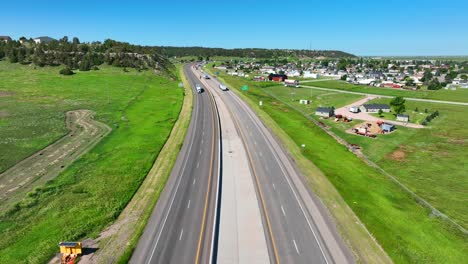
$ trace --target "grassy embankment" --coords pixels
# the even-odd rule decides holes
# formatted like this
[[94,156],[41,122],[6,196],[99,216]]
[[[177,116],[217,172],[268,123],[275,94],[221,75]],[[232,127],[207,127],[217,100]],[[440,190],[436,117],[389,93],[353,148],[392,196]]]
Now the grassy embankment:
[[[468,202],[464,190],[468,189],[468,167],[464,166],[464,162],[468,159],[468,154],[465,150],[467,146],[466,133],[468,129],[468,117],[465,113],[467,107],[454,105],[407,101],[406,105],[411,122],[419,124],[431,113],[437,110],[442,114],[435,119],[424,129],[414,129],[398,126],[397,132],[380,137],[376,140],[347,133],[344,131],[364,121],[356,120],[349,123],[335,122],[330,119],[321,121],[331,127],[332,131],[350,143],[359,145],[363,147],[364,154],[400,180],[413,191],[422,197],[444,213],[466,228],[468,227],[468,208],[464,205]],[[359,95],[345,94],[309,89],[286,88],[281,86],[272,86],[264,89],[284,102],[291,103],[301,110],[304,114],[313,117],[316,106],[333,106],[337,108],[351,103],[359,99]],[[382,119],[397,120],[393,112],[382,114]],[[310,105],[302,105],[298,103],[298,99],[308,99],[313,101]],[[389,104],[390,99],[375,99],[370,103],[382,103]],[[452,171],[448,175],[446,171]],[[378,114],[372,114],[378,117]]]
[[[119,231],[113,238],[106,241],[108,255],[101,258],[101,262],[107,262],[118,257],[118,263],[127,264],[143,231],[156,203],[159,199],[161,193],[176,161],[180,150],[184,142],[185,136],[190,122],[193,106],[193,91],[184,74],[183,69],[183,65],[179,65],[179,75],[184,85],[184,101],[178,119],[173,128],[170,136],[160,153],[154,165],[151,169],[138,191],[119,219],[122,219],[122,223],[126,228]],[[134,216],[137,209],[142,216],[134,220],[131,226],[128,226],[129,222],[124,219],[130,216]],[[115,243],[122,245],[125,249],[121,251],[115,249]],[[122,236],[130,238],[127,241],[121,241]],[[130,237],[127,233],[131,233]]]
[[[279,127],[286,133],[290,140],[283,140],[292,152],[301,144],[306,145],[296,157],[301,155],[311,161],[323,172],[374,237],[396,263],[461,263],[468,257],[467,250],[467,237],[440,219],[432,216],[430,211],[420,205],[406,192],[375,169],[370,167],[310,121],[301,113],[289,107],[282,102],[272,98],[259,86],[253,82],[243,79],[220,74],[222,78],[232,87],[239,91],[242,84],[249,84],[249,91],[243,94],[243,98],[248,98],[252,106],[265,121],[265,114],[272,118]],[[319,195],[337,220],[337,224],[344,236],[355,248],[355,252],[363,258],[368,260],[367,256],[360,255],[367,249],[362,247],[360,237],[351,230],[347,229],[347,225],[353,226],[353,220],[336,213],[335,204],[331,203],[332,198],[319,187],[322,182],[317,175],[305,173],[310,183],[311,188]],[[263,101],[263,106],[260,110],[257,105],[258,101]]]
[[57,242],[63,240],[75,240],[97,235],[100,230],[116,218],[126,205],[142,182],[167,139],[180,111],[183,90],[177,87],[177,82],[156,76],[149,71],[139,73],[133,70],[127,73],[118,68],[102,66],[100,71],[80,72],[72,76],[60,76],[56,67],[37,68],[0,62],[0,83],[2,114],[0,129],[2,135],[1,149],[1,165],[3,170],[23,158],[44,147],[66,133],[64,122],[64,113],[69,110],[78,109],[89,109],[96,112],[96,119],[111,126],[114,130],[88,153],[83,156],[55,179],[29,193],[18,208],[0,216],[0,263],[45,263],[57,250]]
[[373,94],[379,95],[394,96],[399,96],[417,98],[438,100],[442,100],[460,102],[468,102],[468,89],[458,89],[455,91],[442,89],[436,91],[432,91],[424,89],[418,91],[387,88],[374,87],[370,86],[358,85],[351,84],[343,81],[335,80],[330,80],[328,81],[322,81],[309,83],[304,83],[304,85],[309,86],[341,90]]

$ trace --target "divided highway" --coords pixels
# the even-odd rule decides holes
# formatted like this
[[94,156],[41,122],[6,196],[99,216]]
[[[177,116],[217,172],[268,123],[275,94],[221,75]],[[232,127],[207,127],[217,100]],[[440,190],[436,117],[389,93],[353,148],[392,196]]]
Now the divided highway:
[[130,263],[146,264],[151,263],[209,263],[214,253],[214,238],[215,218],[218,195],[219,172],[220,132],[218,115],[215,103],[210,93],[197,93],[195,89],[195,83],[197,79],[190,70],[193,65],[186,65],[184,69],[194,93],[194,105],[191,122],[182,148],[175,165],[163,191],[132,256]]
[[311,193],[290,159],[271,133],[246,103],[241,100],[233,91],[223,91],[219,89],[220,82],[212,78],[208,80],[202,80],[203,86],[211,90],[218,105],[224,104],[229,111],[242,139],[256,187],[258,200],[262,213],[263,224],[268,244],[268,249],[271,263],[353,263],[354,259],[347,247],[343,243],[325,209],[318,199]]
[[[202,74],[191,65],[185,65],[184,71],[192,87],[195,97],[192,118],[183,146],[167,183],[131,258],[130,263],[294,263],[320,264],[339,263],[354,263],[353,256],[340,238],[326,210],[320,202],[310,191],[287,154],[273,136],[247,104],[231,91],[221,91],[218,80],[201,78]],[[196,82],[206,89],[204,93],[197,93],[195,89]],[[222,151],[221,142],[226,142],[229,149]],[[221,186],[224,177],[229,186]],[[222,140],[221,133],[226,133],[226,138]],[[218,248],[218,239],[224,238]],[[223,172],[225,166],[231,170]],[[226,202],[223,207],[220,201]],[[226,164],[222,164],[224,156]]]

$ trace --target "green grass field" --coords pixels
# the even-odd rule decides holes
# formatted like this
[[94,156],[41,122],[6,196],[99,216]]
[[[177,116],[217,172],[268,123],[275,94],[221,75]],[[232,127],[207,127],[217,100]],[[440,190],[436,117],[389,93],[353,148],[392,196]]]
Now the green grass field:
[[[335,123],[330,121],[326,123],[335,128],[335,132],[350,143],[361,145],[365,154],[387,171],[398,178],[408,187],[465,228],[468,228],[468,198],[466,194],[468,187],[468,167],[466,166],[468,141],[467,137],[468,125],[467,107],[463,106],[407,101],[406,106],[411,122],[417,123],[436,110],[440,111],[440,116],[431,121],[425,129],[412,129],[399,126],[395,133],[389,135],[381,136],[376,140],[348,134],[342,131],[353,124],[343,124],[341,128]],[[389,103],[389,99],[377,99],[370,102],[377,103]],[[396,119],[391,112],[385,115],[390,120]],[[429,113],[425,113],[426,108]],[[413,111],[417,108],[418,112]]]
[[[329,107],[333,106],[336,108],[344,106],[352,103],[360,99],[364,98],[364,96],[359,95],[334,92],[319,90],[310,89],[306,89],[291,87],[285,87],[282,85],[276,85],[264,88],[267,92],[272,94],[277,97],[289,102],[297,107],[301,108],[305,112],[310,114],[315,113],[316,107]],[[310,104],[306,105],[298,103],[301,99],[311,100]]]
[[309,83],[305,83],[303,85],[342,90],[357,92],[367,93],[372,94],[392,96],[398,96],[429,99],[462,102],[468,102],[468,89],[457,89],[456,91],[441,89],[442,90],[433,91],[422,89],[418,91],[407,90],[403,90],[388,88],[383,88],[368,86],[351,84],[343,81],[335,80],[331,80],[327,81],[322,81]]
[[183,89],[177,86],[178,82],[159,77],[148,71],[139,73],[133,70],[125,74],[120,68],[102,66],[100,71],[80,72],[72,76],[62,76],[58,74],[59,68],[48,67],[35,69],[29,66],[0,62],[0,104],[3,112],[0,125],[1,141],[1,166],[2,170],[43,147],[66,133],[64,122],[64,111],[76,109],[90,109],[96,112],[96,119],[111,126],[114,130],[93,149],[78,160],[56,178],[30,193],[23,205],[10,212],[0,216],[0,263],[46,263],[57,250],[57,243],[62,240],[76,240],[96,235],[108,224],[116,218],[130,200],[149,170],[165,142],[180,111],[183,95]]
[[[430,211],[417,203],[412,197],[393,182],[376,170],[370,167],[310,121],[301,113],[291,108],[282,102],[265,93],[265,89],[248,80],[221,74],[221,78],[235,89],[240,90],[241,85],[249,84],[249,91],[242,93],[253,102],[263,101],[262,111],[268,114],[289,136],[298,145],[305,144],[306,146],[302,151],[303,155],[317,165],[333,184],[347,203],[363,222],[372,234],[396,263],[463,263],[468,256],[467,237],[440,219],[432,216]],[[408,168],[408,173],[414,173],[414,167]]]

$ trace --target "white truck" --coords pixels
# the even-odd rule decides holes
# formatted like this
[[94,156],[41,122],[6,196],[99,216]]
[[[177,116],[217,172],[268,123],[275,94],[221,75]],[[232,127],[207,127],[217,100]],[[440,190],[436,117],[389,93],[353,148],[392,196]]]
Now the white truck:
[[220,84],[219,87],[222,91],[227,91],[228,89],[228,87],[226,85]]
[[284,86],[300,87],[299,86],[299,81],[297,80],[293,80],[288,79],[284,80]]
[[200,84],[197,83],[195,86],[196,86],[197,93],[202,93],[203,91],[203,89]]

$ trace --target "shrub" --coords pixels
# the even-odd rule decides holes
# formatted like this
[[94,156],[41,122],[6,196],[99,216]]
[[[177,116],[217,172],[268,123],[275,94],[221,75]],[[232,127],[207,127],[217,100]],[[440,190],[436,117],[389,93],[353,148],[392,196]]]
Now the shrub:
[[68,67],[65,68],[60,70],[59,73],[63,75],[72,75],[75,73]]

